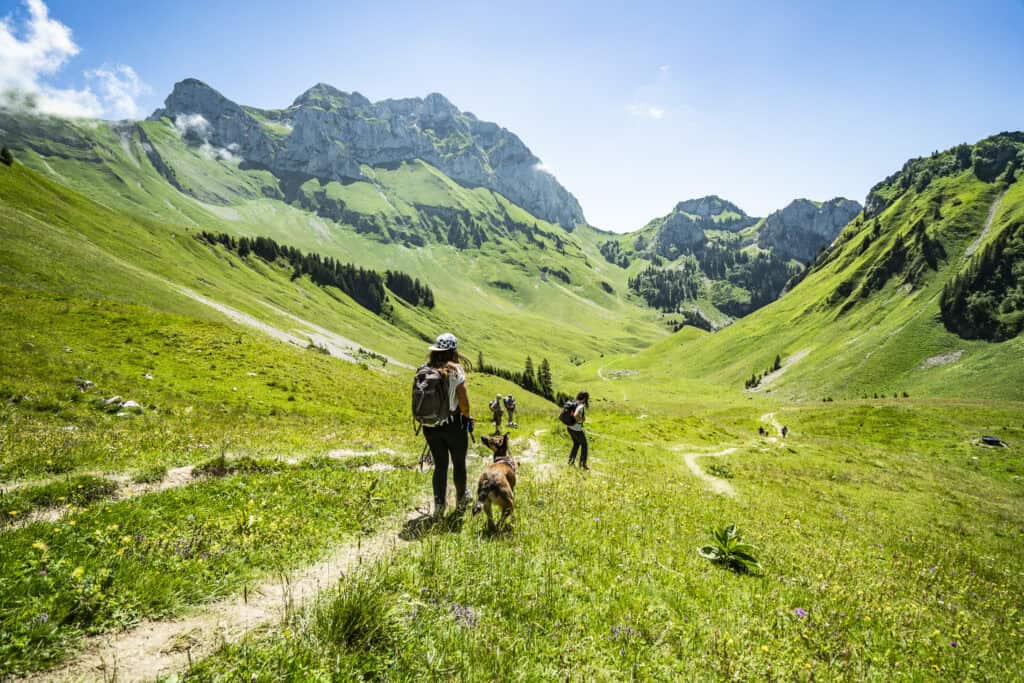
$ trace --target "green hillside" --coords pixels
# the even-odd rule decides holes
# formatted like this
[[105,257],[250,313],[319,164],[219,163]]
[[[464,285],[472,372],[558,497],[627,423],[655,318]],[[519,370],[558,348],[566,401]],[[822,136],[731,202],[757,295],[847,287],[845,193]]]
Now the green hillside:
[[[742,388],[746,379],[769,370],[778,354],[784,367],[758,389],[792,399],[853,399],[906,392],[912,395],[1022,399],[1024,338],[1017,336],[996,342],[964,338],[944,325],[939,304],[944,288],[1005,235],[1015,234],[1024,218],[1024,184],[1019,181],[1024,135],[1003,134],[909,163],[901,171],[873,188],[865,211],[843,231],[832,248],[822,253],[799,283],[777,301],[712,335],[683,331],[632,357],[599,360],[579,369],[579,379],[598,371],[637,370],[615,386],[645,388],[653,381],[670,393],[681,379]],[[999,300],[990,296],[989,306],[1008,321],[1018,317],[1020,255],[1002,242],[1008,275],[1000,287]]]
[[[627,274],[588,253],[585,241],[529,214],[493,191],[461,186],[425,162],[415,161],[386,168],[364,168],[371,181],[321,183],[314,179],[292,186],[265,171],[249,169],[237,160],[209,158],[201,148],[188,144],[166,121],[124,125],[101,122],[73,122],[41,117],[1,116],[0,126],[19,161],[50,180],[26,179],[51,191],[70,186],[95,202],[87,211],[108,217],[71,223],[86,234],[90,224],[118,224],[120,235],[107,228],[100,247],[105,253],[266,320],[268,297],[252,297],[259,287],[239,287],[228,278],[219,280],[190,242],[176,239],[202,230],[244,236],[266,236],[286,245],[376,270],[402,270],[433,287],[438,305],[431,312],[399,311],[397,336],[356,312],[352,318],[342,309],[316,314],[314,319],[330,321],[329,329],[379,352],[414,361],[424,339],[433,337],[438,329],[452,327],[500,366],[520,367],[526,355],[504,343],[505,330],[515,327],[532,348],[542,348],[555,368],[570,367],[570,360],[612,352],[634,351],[665,335],[668,329],[656,313],[647,311],[628,297]],[[274,301],[282,309],[301,318],[311,314],[306,300],[296,307],[286,299]],[[34,190],[26,191],[11,209],[27,206]]]
[[[276,175],[182,132],[168,120],[116,124],[3,115],[0,124],[16,162],[0,166],[0,590],[0,676],[30,674],[30,680],[424,680],[754,680],[1012,680],[1019,677],[1022,513],[1022,255],[1024,135],[1010,133],[914,161],[872,189],[864,211],[806,268],[786,260],[784,283],[755,270],[770,254],[756,245],[758,223],[717,197],[683,203],[676,219],[683,232],[700,222],[703,249],[659,254],[652,231],[622,236],[542,221],[493,190],[459,183],[422,158],[359,168],[360,179]],[[431,473],[408,416],[410,371],[436,333],[453,329],[469,358],[512,370],[548,358],[558,391],[589,389],[590,472],[565,466],[569,440],[550,403],[488,373],[469,372],[471,407],[484,434],[488,398],[514,392],[520,404],[510,450],[519,465],[513,528],[492,534],[476,516],[428,517]],[[738,525],[759,565],[747,573],[696,552],[732,522]],[[268,136],[287,137],[284,113],[245,109]],[[733,322],[724,301],[748,301],[769,281],[779,290]],[[431,289],[434,306],[399,296],[414,278]],[[475,443],[468,457],[470,485],[491,455]],[[981,436],[1004,438],[1009,448],[984,446]],[[672,297],[681,297],[698,318],[685,318]],[[403,274],[384,291],[387,270]]]
[[600,251],[605,260],[628,271],[630,290],[652,307],[675,316],[675,329],[684,324],[709,331],[718,329],[776,300],[791,281],[799,277],[819,250],[827,245],[861,208],[859,204],[839,197],[824,203],[798,199],[764,219],[748,216],[739,207],[715,195],[679,202],[668,215],[658,217],[633,233],[605,236],[600,243]]

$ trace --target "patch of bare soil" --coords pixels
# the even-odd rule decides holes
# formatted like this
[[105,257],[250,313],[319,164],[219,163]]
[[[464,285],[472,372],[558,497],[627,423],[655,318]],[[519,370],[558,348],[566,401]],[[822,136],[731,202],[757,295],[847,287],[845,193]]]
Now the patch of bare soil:
[[961,350],[951,351],[938,354],[925,359],[920,365],[920,369],[928,369],[934,367],[950,364],[959,361],[965,350]]

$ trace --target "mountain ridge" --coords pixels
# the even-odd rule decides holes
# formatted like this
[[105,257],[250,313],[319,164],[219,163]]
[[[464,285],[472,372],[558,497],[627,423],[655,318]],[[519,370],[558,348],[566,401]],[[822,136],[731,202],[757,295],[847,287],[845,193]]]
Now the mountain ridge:
[[604,370],[628,368],[646,385],[656,381],[726,383],[736,386],[773,368],[777,356],[785,370],[772,375],[771,393],[793,399],[868,399],[892,394],[1022,400],[1024,366],[1019,361],[1024,345],[1024,190],[1024,133],[1003,133],[912,160],[873,188],[867,208],[858,214],[776,300],[712,335],[688,328],[626,359],[602,359]]
[[156,110],[148,120],[168,119],[183,128],[196,128],[213,147],[230,150],[234,144],[240,157],[276,173],[300,173],[326,181],[365,180],[362,164],[377,166],[421,159],[439,168],[451,178],[470,187],[485,187],[500,193],[535,215],[570,230],[586,220],[577,199],[541,166],[541,161],[513,132],[460,110],[440,93],[432,93],[423,98],[387,99],[375,103],[358,93],[348,93],[320,82],[299,95],[290,107],[280,110],[264,110],[238,105],[199,79],[189,78],[177,83],[161,108]]

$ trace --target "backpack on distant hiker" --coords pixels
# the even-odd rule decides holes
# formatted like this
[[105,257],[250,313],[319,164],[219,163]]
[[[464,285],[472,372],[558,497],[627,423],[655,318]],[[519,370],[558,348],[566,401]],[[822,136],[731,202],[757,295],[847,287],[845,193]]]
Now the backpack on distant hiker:
[[567,426],[572,426],[576,424],[575,412],[578,406],[577,400],[567,400],[565,403],[559,415],[559,420]]
[[494,399],[489,403],[489,407],[493,414],[500,415],[502,411],[502,406],[500,400]]
[[428,366],[422,366],[416,372],[413,383],[412,394],[412,412],[414,420],[421,426],[432,427],[448,421],[452,414],[448,387],[447,376],[441,369]]
[[507,410],[510,411],[514,411],[516,408],[516,402],[514,398],[507,398],[504,403]]

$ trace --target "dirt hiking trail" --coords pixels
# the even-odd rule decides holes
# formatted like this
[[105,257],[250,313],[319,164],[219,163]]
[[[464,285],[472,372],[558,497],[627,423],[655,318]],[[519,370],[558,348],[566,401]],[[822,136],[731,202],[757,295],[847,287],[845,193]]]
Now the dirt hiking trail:
[[[318,594],[361,566],[375,562],[399,551],[414,539],[402,531],[430,509],[430,496],[418,500],[411,511],[389,517],[382,522],[380,531],[370,536],[361,537],[337,547],[321,561],[276,579],[268,579],[241,593],[211,604],[197,606],[180,618],[163,621],[144,621],[128,631],[87,638],[81,651],[71,662],[18,680],[34,683],[84,681],[146,681],[187,670],[193,663],[213,653],[223,644],[237,641],[255,629],[279,622],[291,613],[309,604]],[[546,430],[539,430],[527,438],[527,446],[516,459],[536,465],[538,478],[542,480],[551,475],[551,463],[538,462],[544,455],[537,437]],[[186,483],[192,480],[190,468],[186,476],[180,472],[152,487],[171,488],[167,480]],[[334,457],[350,457],[371,453],[338,449]],[[490,458],[481,458],[483,464]]]
[[[105,479],[118,485],[118,490],[103,502],[115,502],[139,497],[148,494],[178,488],[205,481],[215,477],[197,476],[195,464],[168,469],[161,481],[149,483],[139,483],[132,481],[126,474],[107,474],[100,472],[81,473]],[[24,518],[0,528],[0,533],[23,527],[36,522],[55,522],[74,509],[66,506],[37,509],[27,514]],[[322,457],[334,460],[343,460],[351,458],[382,455],[393,456],[398,453],[388,447],[375,450],[357,450],[341,448],[327,451]],[[12,491],[29,486],[35,486],[63,480],[62,476],[37,481],[17,482],[0,487],[0,491]],[[355,468],[364,471],[389,471],[397,468],[385,463],[373,463]],[[308,457],[286,457],[278,459],[285,464],[292,466],[301,465]],[[233,460],[236,456],[228,456],[227,461]]]
[[[144,621],[129,631],[88,638],[81,653],[70,664],[20,679],[26,681],[137,681],[150,680],[187,669],[192,663],[212,653],[224,643],[236,641],[255,628],[280,621],[292,610],[302,607],[320,592],[360,566],[374,561],[408,543],[399,537],[403,524],[421,514],[415,511],[387,519],[380,532],[338,547],[325,559],[280,579],[265,581],[239,595],[197,608],[197,613],[166,621]],[[418,507],[430,505],[425,498]]]
[[732,447],[716,452],[687,452],[682,455],[687,466],[696,477],[706,484],[707,488],[716,494],[733,497],[737,495],[733,486],[726,480],[706,473],[696,461],[701,458],[710,457],[716,458],[727,456],[737,451],[737,447]]

